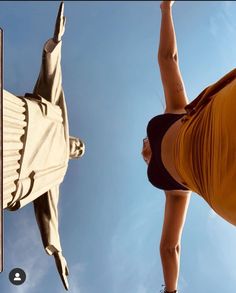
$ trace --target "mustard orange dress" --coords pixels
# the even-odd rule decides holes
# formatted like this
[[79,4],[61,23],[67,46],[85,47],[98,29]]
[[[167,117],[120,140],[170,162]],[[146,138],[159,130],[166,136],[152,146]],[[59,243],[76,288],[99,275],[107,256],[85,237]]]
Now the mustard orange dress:
[[236,226],[236,68],[224,76],[214,84],[206,88],[195,100],[185,107],[187,113],[182,119],[182,124],[179,131],[175,145],[175,166],[183,184],[193,191],[202,196],[216,213],[232,224]]

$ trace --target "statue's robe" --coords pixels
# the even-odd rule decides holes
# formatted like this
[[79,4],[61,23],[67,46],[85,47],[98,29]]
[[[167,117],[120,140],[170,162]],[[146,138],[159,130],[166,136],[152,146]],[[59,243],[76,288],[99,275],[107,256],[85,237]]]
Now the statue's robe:
[[27,94],[23,97],[17,97],[6,91],[3,94],[3,126],[4,130],[3,137],[3,207],[12,210],[16,210],[33,201],[36,217],[45,249],[48,254],[52,254],[56,251],[61,251],[60,239],[58,229],[58,213],[59,185],[63,180],[67,169],[69,157],[69,136],[67,112],[64,94],[62,87],[61,64],[61,41],[57,44],[51,39],[46,42],[43,50],[42,63],[40,73],[32,94]]

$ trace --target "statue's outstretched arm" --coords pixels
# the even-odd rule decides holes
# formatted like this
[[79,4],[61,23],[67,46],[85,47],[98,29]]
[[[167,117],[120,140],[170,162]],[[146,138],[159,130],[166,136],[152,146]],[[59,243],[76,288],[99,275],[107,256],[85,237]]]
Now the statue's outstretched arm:
[[44,247],[47,253],[54,256],[57,268],[58,271],[64,286],[67,291],[69,287],[68,283],[67,276],[69,272],[66,261],[62,253],[62,248],[61,248],[59,232],[58,227],[58,210],[59,190],[59,186],[55,186],[47,192],[41,196],[34,200],[34,208],[37,222],[41,235]]
[[65,31],[65,18],[63,14],[64,12],[64,4],[65,3],[61,2],[58,12],[55,25],[53,37],[46,42],[43,49],[42,58],[42,62],[40,71],[39,76],[35,85],[33,92],[35,96],[39,95],[46,99],[54,104],[60,104],[61,102],[63,92],[62,85],[61,62],[61,49],[62,43],[61,39]]
[[64,4],[63,1],[60,5],[57,16],[53,38],[50,39],[45,43],[43,51],[41,69],[36,83],[33,92],[34,97],[40,96],[52,103],[52,104],[57,105],[62,109],[62,113],[65,126],[65,135],[66,139],[69,136],[68,127],[67,109],[66,104],[62,83],[61,60],[61,49],[62,43],[61,38],[64,33],[65,29],[65,17],[63,16],[64,8]]
[[66,19],[64,16],[64,2],[62,1],[59,8],[57,17],[55,27],[53,40],[56,42],[62,41],[61,40],[61,39],[65,31],[65,27]]

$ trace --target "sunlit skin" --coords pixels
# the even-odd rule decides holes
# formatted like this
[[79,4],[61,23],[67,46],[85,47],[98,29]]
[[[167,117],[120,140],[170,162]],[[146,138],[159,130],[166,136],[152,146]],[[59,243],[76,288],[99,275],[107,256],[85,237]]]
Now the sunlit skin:
[[148,164],[149,164],[152,154],[151,147],[150,149],[150,144],[148,138],[144,138],[143,141],[143,145],[141,154],[142,154],[144,161]]
[[[182,233],[190,198],[191,191],[181,190],[164,190],[165,196],[165,208],[162,232],[160,243],[160,253],[165,286],[164,293],[173,293],[177,292],[179,272],[181,244],[181,239]],[[175,1],[162,1],[160,5],[161,11],[161,19],[160,40],[157,58],[162,81],[166,104],[165,113],[171,113],[176,114],[185,112],[185,107],[188,103],[188,100],[184,84],[178,64],[178,56],[176,39],[172,14],[172,7]],[[167,131],[164,136],[162,142],[161,156],[164,166],[173,178],[176,175],[174,165],[171,146],[174,144],[174,140],[179,129],[178,124],[181,121],[176,121]],[[152,155],[149,141],[147,137],[143,141],[142,155],[145,162],[149,165]]]

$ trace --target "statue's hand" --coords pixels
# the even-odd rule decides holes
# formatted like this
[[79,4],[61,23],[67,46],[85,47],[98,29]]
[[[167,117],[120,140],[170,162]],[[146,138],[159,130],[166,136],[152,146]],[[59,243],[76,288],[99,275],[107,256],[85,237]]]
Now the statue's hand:
[[58,271],[64,286],[67,291],[69,288],[69,284],[67,278],[68,274],[69,276],[69,271],[67,265],[66,259],[64,257],[61,252],[56,252],[52,255],[54,256],[57,268]]
[[57,17],[55,27],[53,39],[56,43],[57,42],[61,41],[61,39],[65,31],[65,27],[66,19],[64,16],[64,2],[62,1],[59,8]]

